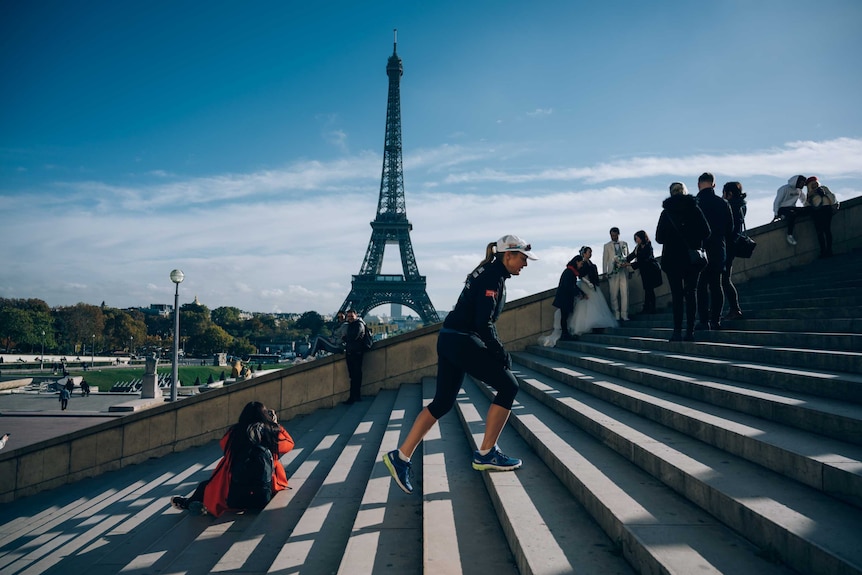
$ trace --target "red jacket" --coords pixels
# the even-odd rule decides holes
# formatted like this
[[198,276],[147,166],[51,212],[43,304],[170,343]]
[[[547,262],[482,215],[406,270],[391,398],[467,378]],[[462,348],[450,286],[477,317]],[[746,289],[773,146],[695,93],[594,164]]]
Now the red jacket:
[[[209,483],[205,489],[203,502],[206,509],[211,515],[218,517],[228,509],[227,500],[231,477],[230,471],[232,460],[231,454],[226,448],[231,431],[230,429],[219,442],[225,454],[218,464],[212,475]],[[279,457],[273,457],[273,491],[277,492],[286,488],[288,484],[286,473],[279,459],[281,455],[288,453],[294,446],[294,440],[284,428],[280,427],[277,450]]]

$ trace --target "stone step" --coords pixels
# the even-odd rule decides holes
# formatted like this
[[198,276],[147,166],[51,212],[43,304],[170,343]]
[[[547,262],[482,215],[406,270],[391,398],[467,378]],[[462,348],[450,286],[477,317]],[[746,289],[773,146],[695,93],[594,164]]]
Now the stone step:
[[[728,321],[726,330],[699,332],[698,339],[702,342],[734,343],[742,345],[773,346],[796,349],[838,350],[862,353],[862,334],[846,333],[758,331],[746,329],[737,329],[736,326],[744,326],[744,322]],[[630,327],[628,323],[625,328],[606,330],[604,334],[628,337],[643,337],[667,340],[672,332],[671,324],[656,328],[646,328]],[[582,341],[594,342],[596,334],[585,334],[580,337]]]
[[836,399],[856,403],[862,403],[862,377],[839,371],[786,367],[781,365],[740,361],[695,355],[699,353],[708,353],[708,347],[692,342],[677,342],[677,352],[669,352],[597,346],[579,342],[563,342],[567,349],[547,348],[531,345],[530,352],[549,357],[557,358],[560,352],[571,352],[570,360],[575,366],[619,377],[626,377],[622,373],[629,369],[644,370],[655,369],[682,374],[697,379],[720,379]]
[[[732,330],[777,331],[787,333],[806,333],[811,332],[857,334],[862,333],[862,318],[835,318],[829,317],[801,319],[773,318],[751,318],[749,312],[744,311],[746,318],[741,320],[726,321],[727,328]],[[633,328],[637,329],[654,328],[671,328],[673,324],[672,315],[659,313],[642,316],[632,316],[631,321],[625,322],[622,328],[613,328],[618,329]]]
[[[769,363],[789,367],[801,367],[811,369],[823,369],[854,374],[862,373],[862,352],[840,351],[833,349],[816,349],[809,347],[784,347],[768,344],[764,345],[744,344],[733,341],[732,335],[727,335],[723,341],[711,336],[724,334],[723,330],[715,332],[698,332],[696,336],[698,341],[694,342],[695,354],[703,356],[743,361]],[[557,347],[564,349],[581,349],[581,346],[610,346],[644,350],[658,350],[668,352],[678,352],[678,342],[669,342],[667,337],[636,337],[612,334],[591,334],[575,342],[559,342]],[[598,353],[589,348],[584,348],[586,353]]]
[[[288,473],[290,489],[277,493],[266,509],[260,512],[233,513],[229,512],[218,518],[192,516],[170,508],[162,514],[175,523],[168,529],[150,528],[134,538],[131,549],[120,548],[116,551],[131,558],[125,563],[116,554],[100,562],[105,568],[104,574],[121,572],[174,570],[189,574],[211,572],[217,564],[227,558],[228,563],[238,563],[237,556],[245,556],[243,542],[248,533],[258,535],[271,520],[271,514],[282,507],[301,484],[301,478],[294,479],[293,468],[310,455],[309,442],[316,438],[312,430],[318,427],[330,427],[343,420],[343,409],[336,408],[332,410],[319,410],[311,414],[295,418],[284,424],[296,442],[294,450],[280,458]],[[212,442],[215,452],[210,464],[197,470],[183,481],[184,489],[176,490],[169,495],[189,495],[201,480],[208,479],[222,455],[218,442]],[[276,530],[263,538],[254,539],[254,560],[262,561],[267,554],[267,548],[273,545],[272,539],[281,536],[280,545],[286,536]],[[148,535],[159,535],[154,540]]]
[[[829,322],[844,319],[857,319],[862,317],[862,306],[820,307],[766,307],[748,308],[743,305],[743,312],[747,321],[756,320],[769,320],[773,319],[788,320],[825,320]],[[649,318],[649,321],[671,321],[673,316],[671,308],[665,308],[654,314],[650,314],[643,319]],[[642,316],[635,316],[639,322]]]
[[[472,448],[462,428],[457,414],[449,413],[440,419],[426,436],[417,451],[421,453],[422,466],[423,572],[455,575],[492,573],[496,575],[518,575],[518,569],[501,525],[496,519],[496,512],[483,481],[482,474],[471,468]],[[436,378],[424,378],[423,383],[423,405],[430,404],[436,389]]]
[[[500,437],[499,444],[503,450],[523,460],[523,468],[512,472],[473,472],[480,474],[496,510],[496,517],[484,520],[499,520],[514,555],[520,573],[557,574],[578,572],[599,574],[632,573],[632,569],[623,559],[624,548],[619,545],[617,536],[604,533],[583,506],[578,502],[532,449],[507,424]],[[484,418],[490,403],[476,387],[471,378],[467,377],[455,407],[472,450],[478,449],[484,433]],[[475,569],[474,573],[488,573],[488,571]]]
[[[313,414],[325,414],[302,432],[293,436],[296,442],[293,450],[280,458],[289,479],[289,489],[276,494],[272,500],[240,538],[230,544],[212,568],[212,572],[221,573],[228,572],[265,573],[272,563],[325,479],[328,470],[334,463],[339,453],[345,446],[367,410],[369,404],[363,403],[350,410],[342,404],[330,409],[319,410]],[[294,435],[292,421],[283,425]]]
[[862,283],[862,278],[858,273],[851,277],[843,275],[803,278],[770,277],[760,278],[747,282],[734,283],[740,293],[740,296],[752,296],[759,297],[770,296],[779,301],[786,298],[813,297],[838,297],[843,296],[852,297],[857,296]]
[[[622,457],[612,449],[525,393],[518,394],[505,434],[511,426],[532,449],[505,438],[506,451],[524,459],[524,468],[513,473],[487,474],[488,481],[495,480],[488,490],[496,490],[498,499],[512,507],[516,526],[531,515],[519,510],[512,485],[519,491],[530,486],[522,476],[531,473],[547,482],[552,474],[567,488],[566,495],[583,508],[615,544],[613,551],[621,555],[637,573],[732,573],[740,575],[786,574],[790,572],[764,559],[758,549],[701,509]],[[546,527],[539,522],[527,536],[540,541],[555,538],[561,552],[585,548],[577,537],[564,537],[564,533],[552,526],[552,535],[545,535]],[[471,401],[457,404],[462,409],[486,409],[493,392],[484,385],[467,378],[464,387]],[[567,498],[551,492],[552,499],[543,506],[540,519],[569,514],[560,505]],[[542,570],[546,573],[579,573],[580,561]],[[584,568],[585,573],[604,573],[613,571]],[[668,542],[672,540],[673,551],[669,553]],[[544,496],[546,492],[537,491],[535,497]]]
[[[338,573],[346,575],[372,575],[382,564],[395,573],[422,573],[422,498],[415,493],[421,493],[422,483],[418,482],[414,496],[405,495],[391,479],[390,475],[381,458],[384,453],[400,442],[421,408],[421,385],[401,385],[393,404],[385,415],[387,420],[379,441],[368,436],[367,443],[376,442],[376,450],[367,445],[370,451],[374,451],[374,462],[369,476],[356,476],[356,481],[364,485],[364,491],[345,546],[340,552],[341,558]],[[422,473],[423,462],[421,457],[417,459],[414,473]],[[381,404],[374,409],[386,409],[386,405]]]
[[[862,532],[862,511],[787,478],[620,408],[574,390],[565,397],[558,397],[551,391],[546,399],[553,409],[579,430],[583,430],[639,468],[715,519],[682,519],[686,529],[675,539],[675,546],[686,547],[685,537],[701,537],[715,547],[698,556],[710,559],[730,555],[740,561],[744,554],[751,564],[714,570],[724,573],[761,573],[769,566],[760,555],[773,556],[796,571],[806,573],[862,573],[862,546],[858,546],[858,534]],[[596,457],[583,461],[583,451],[576,451],[572,436],[560,437],[563,427],[550,413],[551,409],[526,393],[512,414],[519,432],[536,437],[530,444],[550,459],[558,452],[574,453],[581,460],[565,468],[577,476],[585,473],[583,468],[604,465],[604,458]],[[726,537],[736,537],[736,532],[758,546],[762,552],[741,553],[744,541],[719,551],[718,544]],[[668,512],[668,503],[658,504],[658,493],[637,502],[650,510],[650,527],[656,524],[655,511]],[[697,525],[709,525],[715,521],[729,530],[703,535]],[[628,499],[642,491],[627,483],[620,494]],[[694,573],[700,570],[691,565],[686,568],[675,566],[664,572]],[[629,518],[634,511],[643,523],[644,513],[636,513],[631,503],[621,515]],[[679,561],[690,554],[675,550],[674,560]],[[681,509],[673,514],[675,523],[686,514]],[[491,390],[482,384],[484,394],[491,395]],[[609,487],[595,488],[607,493]],[[666,532],[660,539],[667,544]]]
[[311,573],[336,573],[351,533],[353,521],[359,511],[364,491],[379,452],[380,444],[389,422],[389,416],[396,398],[396,391],[382,390],[372,401],[367,399],[353,407],[371,403],[333,464],[325,468],[327,474],[319,488],[305,509],[287,541],[283,544],[268,571],[272,573],[305,571]]
[[[805,292],[789,294],[779,299],[773,293],[757,294],[739,293],[740,307],[745,310],[775,305],[778,301],[783,308],[804,307],[829,308],[843,306],[851,306],[858,307],[862,306],[862,298],[857,287],[850,290],[819,290],[815,292]],[[726,300],[725,306],[729,305]]]
[[[816,425],[798,425],[803,418],[818,419],[832,428],[842,427],[829,419],[830,415],[842,411],[842,406],[811,397],[809,405],[792,404],[804,398],[778,397],[773,398],[744,389],[718,389],[716,401],[694,399],[712,390],[708,385],[701,386],[704,393],[692,393],[681,384],[674,388],[685,392],[679,395],[670,390],[640,384],[587,371],[573,371],[564,363],[549,359],[520,356],[516,372],[522,388],[542,400],[546,395],[565,398],[574,389],[644,417],[760,465],[851,504],[862,508],[862,447],[842,441],[842,433],[836,433],[837,439],[821,436],[806,430]],[[775,404],[775,411],[784,408],[780,423],[771,419],[766,403]],[[855,427],[862,432],[862,407],[855,409]],[[817,404],[825,404],[822,411],[817,411]],[[857,438],[862,440],[862,435],[857,430]]]

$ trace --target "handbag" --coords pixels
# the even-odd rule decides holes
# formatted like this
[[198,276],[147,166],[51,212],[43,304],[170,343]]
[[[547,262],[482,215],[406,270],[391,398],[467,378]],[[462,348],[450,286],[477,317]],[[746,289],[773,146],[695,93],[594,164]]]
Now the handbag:
[[688,253],[690,268],[700,271],[706,267],[708,263],[708,259],[705,251],[701,248],[695,249],[689,247]]
[[732,252],[735,257],[744,258],[749,258],[751,257],[756,246],[756,242],[745,234],[745,223],[743,219],[742,226],[742,231],[735,238],[732,248]]
[[[707,254],[703,248],[694,248],[688,247],[687,253],[689,262],[689,269],[695,271],[701,271],[707,266],[708,262]],[[668,215],[668,219],[673,227],[683,240],[687,247],[688,243],[685,237],[680,231],[671,217]]]

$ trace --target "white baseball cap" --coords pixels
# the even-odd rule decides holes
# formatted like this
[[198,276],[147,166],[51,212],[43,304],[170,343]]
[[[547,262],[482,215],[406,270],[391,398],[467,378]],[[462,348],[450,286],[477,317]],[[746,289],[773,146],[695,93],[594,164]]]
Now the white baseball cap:
[[497,253],[516,251],[525,255],[530,259],[535,261],[539,258],[530,252],[531,245],[515,235],[505,235],[497,241],[496,248]]

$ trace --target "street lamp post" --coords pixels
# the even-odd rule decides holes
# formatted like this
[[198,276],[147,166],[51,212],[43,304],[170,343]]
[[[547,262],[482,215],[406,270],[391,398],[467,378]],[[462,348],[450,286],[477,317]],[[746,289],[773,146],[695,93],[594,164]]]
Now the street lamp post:
[[43,329],[41,333],[42,337],[41,346],[40,367],[40,371],[44,370],[43,369],[44,361],[44,343],[45,333]]
[[131,362],[131,357],[133,354],[133,336],[130,336],[130,347],[129,345],[130,360]]
[[179,320],[178,291],[179,285],[184,279],[184,275],[181,270],[175,269],[170,274],[170,279],[176,285],[175,296],[175,302],[174,306],[175,310],[174,335],[173,340],[172,374],[171,389],[171,396],[170,400],[173,402],[177,400],[178,370],[179,334]]
[[92,334],[92,338],[91,359],[91,368],[93,367],[94,363],[95,342],[95,334]]

